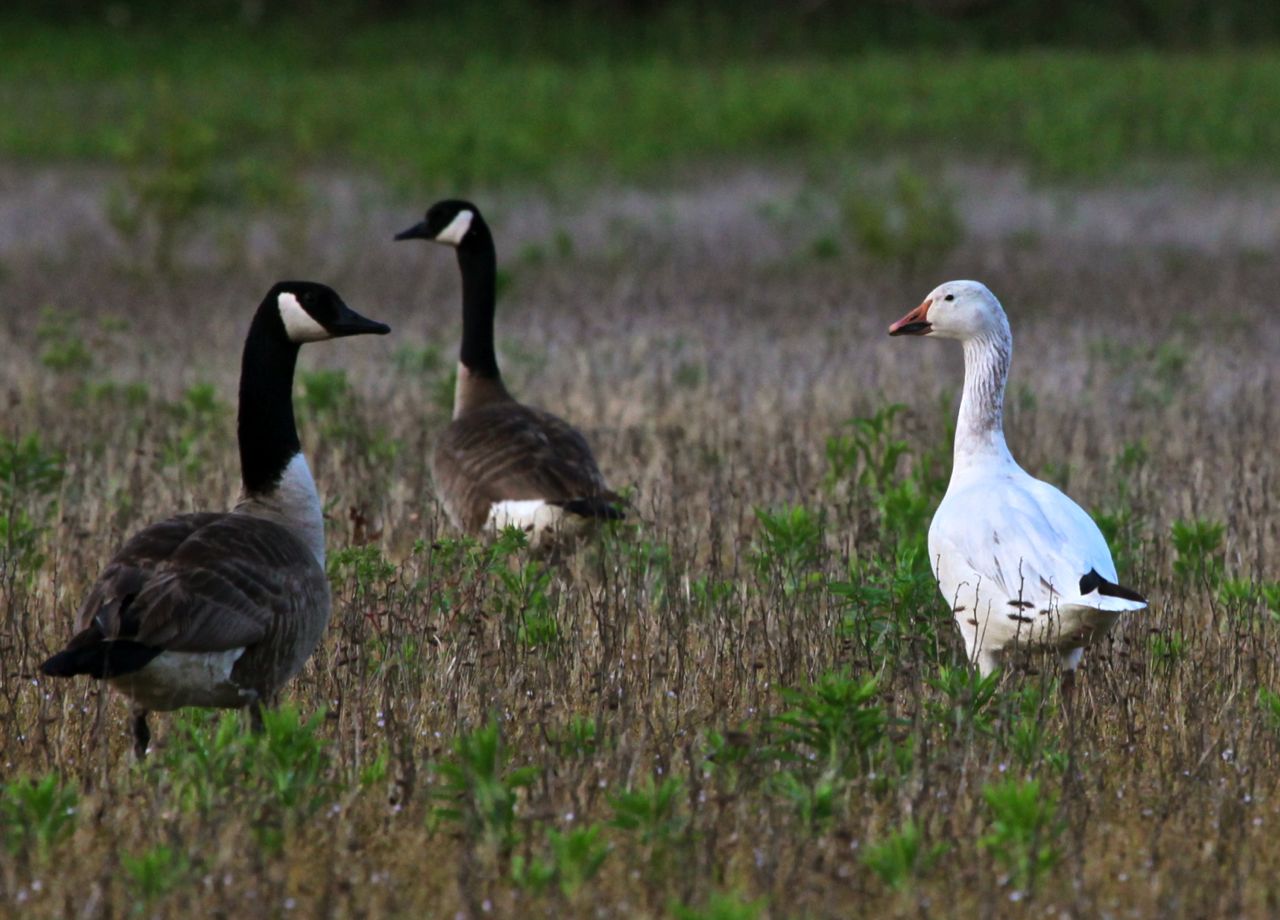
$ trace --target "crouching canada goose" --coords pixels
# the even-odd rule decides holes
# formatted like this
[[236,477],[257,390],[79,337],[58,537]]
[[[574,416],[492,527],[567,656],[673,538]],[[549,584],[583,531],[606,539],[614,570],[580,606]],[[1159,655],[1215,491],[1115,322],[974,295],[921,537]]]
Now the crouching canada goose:
[[965,377],[955,436],[953,469],[947,491],[933,518],[928,534],[929,556],[944,598],[952,608],[970,657],[985,675],[998,668],[1004,650],[1018,646],[1056,651],[1069,678],[1080,663],[1084,646],[1106,633],[1123,614],[1147,607],[1142,595],[1117,583],[1117,572],[1104,536],[1086,512],[1058,489],[1029,475],[1014,461],[1003,436],[1002,405],[1011,358],[1012,338],[1005,311],[990,290],[976,281],[953,281],[937,287],[922,304],[889,327],[890,336],[911,335],[958,339],[964,347]]
[[144,757],[150,737],[146,713],[195,706],[226,708],[251,707],[256,721],[260,707],[300,670],[320,640],[330,615],[330,594],[324,567],[324,527],[319,497],[299,442],[292,405],[293,377],[300,344],[339,337],[389,333],[389,327],[356,314],[331,288],[312,282],[280,282],[270,290],[255,314],[244,346],[239,396],[238,435],[243,485],[243,497],[229,513],[187,513],[150,525],[132,536],[110,561],[77,613],[77,633],[63,650],[42,663],[42,673],[59,678],[85,674],[107,682],[132,700],[134,749]]
[[534,544],[552,532],[565,535],[581,532],[598,520],[623,518],[619,497],[608,489],[584,436],[563,420],[547,412],[520,404],[509,394],[502,381],[494,351],[496,257],[493,237],[478,209],[467,201],[445,200],[431,206],[422,222],[396,235],[396,240],[423,239],[455,247],[462,278],[462,337],[452,421],[436,445],[431,466],[437,491],[453,524],[469,534],[515,526],[528,530]]

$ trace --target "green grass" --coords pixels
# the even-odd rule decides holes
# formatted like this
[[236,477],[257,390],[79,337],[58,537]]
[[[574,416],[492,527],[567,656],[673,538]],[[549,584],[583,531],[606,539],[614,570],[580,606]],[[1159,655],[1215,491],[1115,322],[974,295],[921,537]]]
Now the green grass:
[[1215,170],[1273,169],[1280,144],[1280,52],[1190,54],[1031,52],[986,55],[938,51],[805,58],[722,56],[704,64],[676,54],[567,60],[531,52],[508,57],[483,50],[433,55],[436,44],[411,24],[396,30],[368,26],[332,44],[275,30],[164,34],[10,25],[9,52],[0,57],[0,157],[132,162],[188,141],[210,160],[238,165],[239,188],[301,166],[341,164],[417,185],[542,181],[558,177],[647,176],[673,164],[740,156],[820,158],[902,151],[930,159],[1022,159],[1048,175],[1092,177],[1153,161],[1192,161]]

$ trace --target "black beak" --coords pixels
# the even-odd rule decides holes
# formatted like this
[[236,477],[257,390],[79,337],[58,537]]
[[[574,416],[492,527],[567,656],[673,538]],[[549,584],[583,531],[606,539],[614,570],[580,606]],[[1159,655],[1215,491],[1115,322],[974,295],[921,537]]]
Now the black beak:
[[367,334],[386,335],[392,330],[387,324],[372,320],[360,315],[343,304],[338,320],[327,325],[328,331],[335,337],[343,337]]
[[422,221],[414,226],[395,235],[394,240],[398,241],[410,239],[423,239],[430,240],[434,239],[434,234],[430,233],[427,227],[426,221]]

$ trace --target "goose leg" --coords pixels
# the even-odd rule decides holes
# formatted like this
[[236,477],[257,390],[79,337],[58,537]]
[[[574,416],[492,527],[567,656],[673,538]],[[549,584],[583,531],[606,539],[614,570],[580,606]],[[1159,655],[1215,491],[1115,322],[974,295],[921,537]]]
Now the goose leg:
[[263,718],[263,708],[260,700],[255,700],[249,707],[250,726],[252,731],[255,735],[261,735],[265,730],[265,726]]
[[137,709],[132,712],[131,724],[134,741],[134,749],[135,755],[139,761],[145,760],[151,737],[151,733],[147,721],[148,711],[144,709]]
[[1063,671],[1060,685],[1064,708],[1070,718],[1074,711],[1074,700],[1076,684],[1076,670],[1082,660],[1083,648],[1077,648],[1061,653],[1061,660]]

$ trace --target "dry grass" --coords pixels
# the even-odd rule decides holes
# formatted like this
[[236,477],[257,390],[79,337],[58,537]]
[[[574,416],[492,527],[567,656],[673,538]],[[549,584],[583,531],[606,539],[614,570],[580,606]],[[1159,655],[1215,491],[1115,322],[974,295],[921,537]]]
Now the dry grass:
[[[7,822],[12,846],[0,852],[0,912],[36,916],[151,914],[629,916],[775,917],[873,915],[1268,916],[1277,910],[1280,735],[1256,700],[1260,689],[1280,688],[1278,623],[1258,591],[1279,579],[1280,506],[1274,433],[1280,429],[1280,330],[1272,309],[1280,268],[1247,255],[985,239],[910,273],[858,259],[809,260],[757,227],[719,247],[684,212],[607,222],[557,256],[550,225],[520,220],[520,200],[490,207],[510,280],[499,320],[507,370],[515,391],[582,424],[614,483],[634,488],[640,521],[553,571],[545,589],[520,594],[502,575],[535,574],[522,552],[474,571],[484,554],[455,544],[430,490],[426,461],[456,336],[456,271],[447,252],[387,241],[420,207],[392,210],[377,196],[265,257],[159,277],[120,271],[120,251],[106,238],[8,258],[0,279],[3,437],[33,434],[63,458],[64,476],[47,499],[21,489],[4,514],[25,510],[38,526],[39,568],[16,568],[7,550],[0,635],[0,746],[5,780],[54,773],[80,796],[65,837],[51,831],[47,853]],[[328,507],[336,611],[327,641],[285,696],[306,717],[318,712],[321,763],[300,804],[287,805],[252,777],[190,794],[190,783],[218,774],[190,756],[216,719],[158,717],[150,762],[132,764],[122,703],[89,682],[57,683],[35,677],[39,661],[66,638],[79,597],[124,534],[173,510],[225,507],[237,487],[231,403],[241,334],[260,294],[281,273],[331,281],[357,309],[394,325],[392,338],[306,348],[301,370],[343,369],[350,387],[325,406],[315,376],[300,409],[304,442]],[[984,706],[939,688],[962,652],[941,600],[895,552],[913,541],[852,477],[828,488],[825,443],[849,419],[904,402],[895,432],[910,447],[895,476],[917,482],[923,464],[944,462],[961,357],[945,343],[888,340],[883,328],[952,275],[986,279],[1010,310],[1016,345],[1008,428],[1015,455],[1099,513],[1128,516],[1121,575],[1154,601],[1087,656],[1074,720],[1063,718],[1053,672],[1036,662],[1007,675]],[[495,715],[510,762],[514,819],[438,816],[455,740]],[[827,750],[793,739],[774,717],[814,700],[783,697],[839,670],[880,680],[869,702],[888,718],[882,740],[838,733]],[[1034,777],[1044,809],[1026,843],[979,842],[1000,832],[984,788]],[[917,860],[895,891],[870,866],[866,854],[909,821],[938,855]],[[1243,581],[1232,595],[1206,558],[1178,554],[1170,534],[1176,521],[1221,521],[1224,577]],[[764,534],[754,509],[810,508],[818,535],[791,556]],[[881,584],[906,578],[903,600],[863,600],[890,635],[877,647],[832,584]],[[554,834],[592,826],[604,860],[576,887],[573,856],[555,857]],[[628,828],[619,794],[677,780],[665,810]],[[224,405],[193,416],[189,387],[208,381]],[[1018,853],[1053,865],[1019,872]],[[365,545],[363,569],[340,550]],[[530,866],[558,867],[541,886]],[[822,709],[834,725],[854,709]]]

